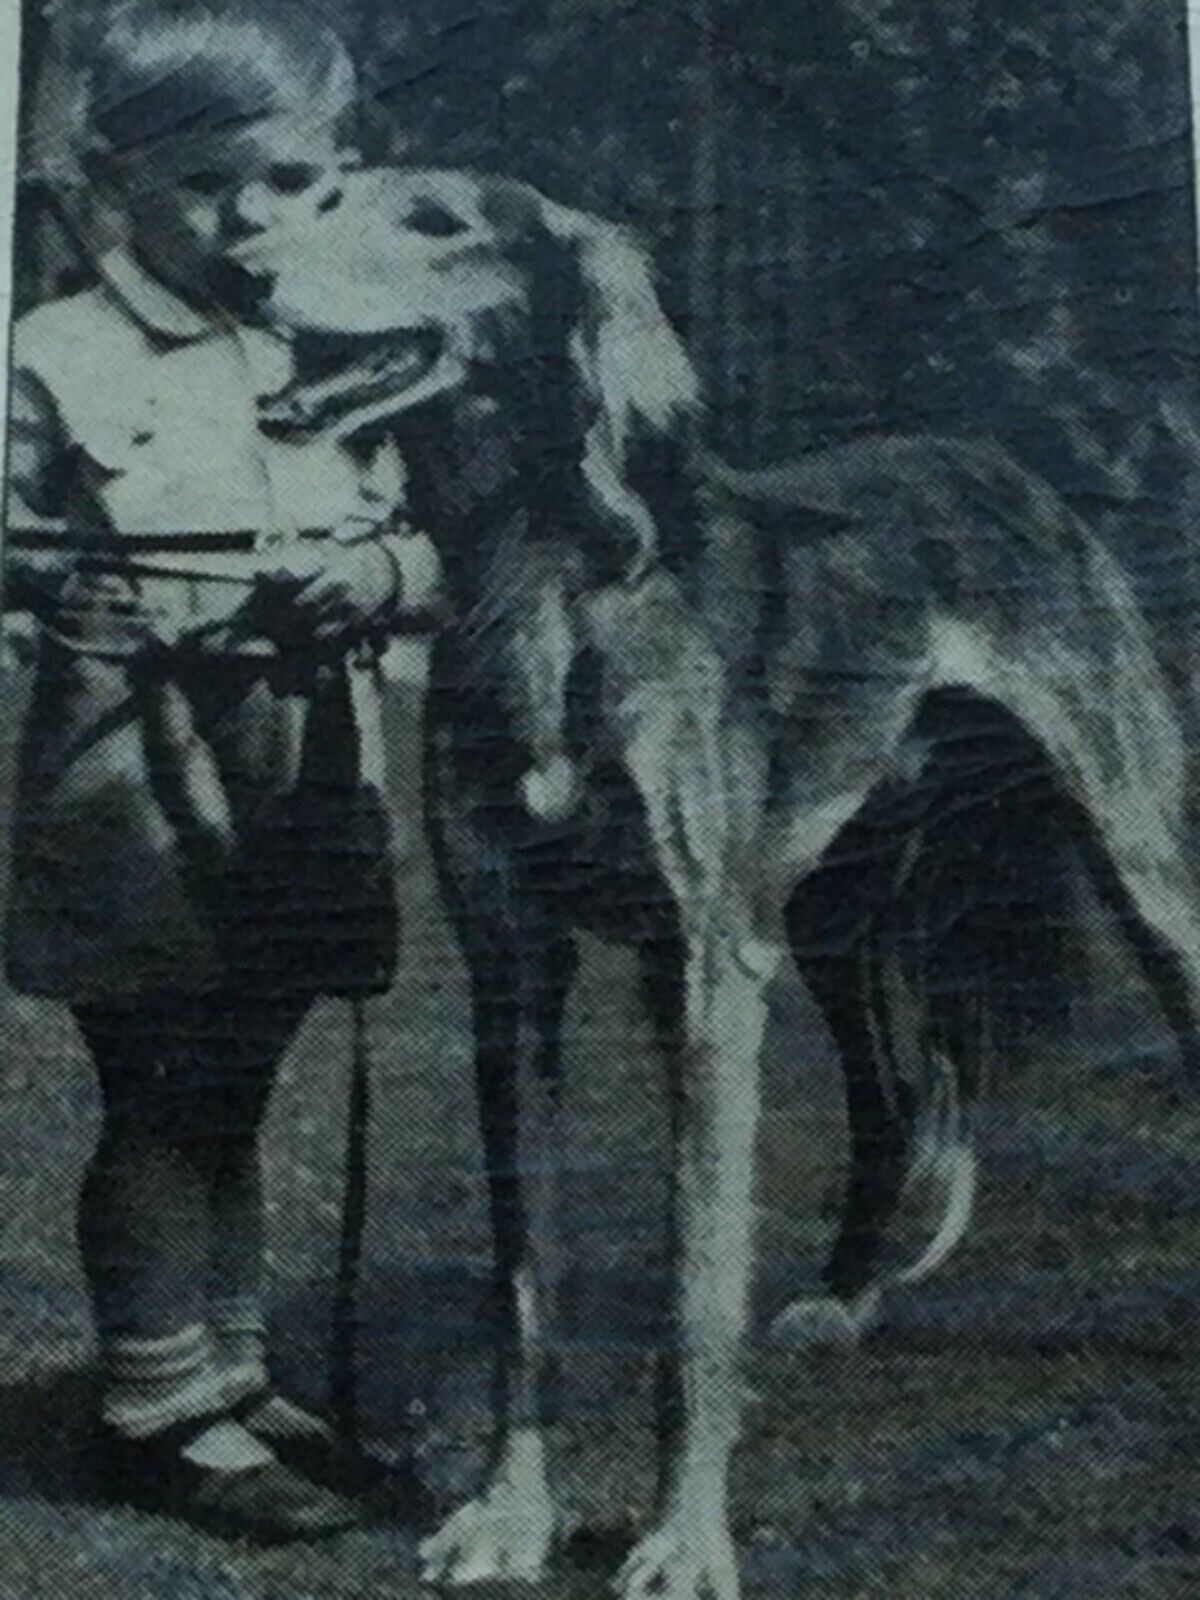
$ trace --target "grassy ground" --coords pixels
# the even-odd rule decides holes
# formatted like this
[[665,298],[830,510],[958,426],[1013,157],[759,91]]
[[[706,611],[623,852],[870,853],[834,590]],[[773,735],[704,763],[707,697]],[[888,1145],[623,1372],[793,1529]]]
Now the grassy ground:
[[[735,1475],[735,1508],[749,1595],[854,1600],[1183,1600],[1200,1569],[1200,1420],[1196,1305],[1200,1263],[1200,1102],[1181,1080],[1152,1012],[1124,968],[1114,962],[1081,1012],[1076,1040],[1019,1083],[999,1085],[985,1120],[983,1203],[967,1245],[938,1278],[892,1308],[886,1325],[857,1356],[803,1360],[754,1342],[748,1361],[754,1401]],[[7,999],[0,1068],[6,1135],[0,1154],[0,1600],[403,1600],[416,1595],[412,1531],[400,1520],[317,1549],[259,1553],[227,1548],[182,1528],[100,1508],[78,1457],[89,1396],[90,1338],[72,1238],[72,1199],[95,1129],[97,1104],[72,1026],[55,1007]],[[417,849],[404,869],[408,932],[402,977],[374,1017],[379,1047],[365,1286],[364,1406],[370,1431],[391,1444],[409,1438],[432,1489],[451,1497],[472,1481],[483,1439],[487,1337],[479,1316],[488,1249],[459,965]],[[573,1226],[564,1415],[553,1439],[554,1477],[580,1535],[540,1593],[568,1600],[600,1595],[615,1552],[647,1515],[651,1468],[650,1373],[661,1322],[665,1260],[660,1225],[664,1144],[659,1087],[624,954],[590,945],[571,1017],[568,1120],[561,1161]],[[331,1004],[306,1029],[279,1085],[266,1142],[271,1175],[273,1316],[281,1373],[299,1394],[322,1394],[338,1211],[348,1018]],[[821,1030],[797,993],[783,993],[768,1055],[757,1314],[762,1323],[819,1265],[839,1192],[843,1151],[837,1078]]]

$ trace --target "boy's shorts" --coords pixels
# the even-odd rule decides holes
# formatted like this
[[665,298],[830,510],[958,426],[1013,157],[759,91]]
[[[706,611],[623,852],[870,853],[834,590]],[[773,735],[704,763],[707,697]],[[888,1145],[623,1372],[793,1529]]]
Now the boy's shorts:
[[[123,666],[67,654],[47,641],[43,647],[21,754],[12,843],[6,949],[8,980],[17,990],[83,1004],[134,998],[141,994],[233,991],[263,995],[372,994],[390,986],[398,952],[398,912],[386,796],[362,776],[354,708],[345,663],[288,678],[252,662],[210,659],[179,675],[201,736],[215,754],[236,825],[233,847],[219,864],[197,861],[166,816]],[[304,734],[299,760],[285,751],[299,701]]]

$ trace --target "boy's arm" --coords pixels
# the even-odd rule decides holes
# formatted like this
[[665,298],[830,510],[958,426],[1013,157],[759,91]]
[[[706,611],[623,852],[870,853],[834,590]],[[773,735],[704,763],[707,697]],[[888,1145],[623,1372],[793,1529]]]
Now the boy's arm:
[[[8,448],[8,475],[5,497],[5,531],[3,545],[3,586],[6,608],[38,611],[53,604],[73,567],[65,540],[61,550],[55,548],[54,535],[65,534],[66,453],[61,419],[49,391],[33,371],[19,365],[14,368],[10,389]],[[40,536],[36,547],[23,542],[22,535],[33,532]]]
[[428,536],[413,529],[398,518],[393,518],[388,524],[363,526],[352,523],[344,525],[334,533],[335,542],[346,546],[369,545],[378,550],[387,562],[390,575],[389,592],[382,608],[387,620],[432,611],[441,596],[443,572],[436,548]]
[[373,540],[389,564],[390,590],[384,605],[384,623],[433,610],[441,594],[442,570],[434,545],[428,537],[413,530],[406,517],[408,501],[408,469],[396,438],[388,437],[376,444],[368,459],[362,462],[364,498],[375,515],[361,514],[349,518],[333,533],[336,541],[348,545]]
[[271,576],[293,615],[302,615],[316,638],[327,641],[345,633],[384,633],[418,617],[427,624],[440,609],[443,570],[431,539],[412,530],[406,519],[407,471],[396,440],[388,438],[377,444],[368,458],[359,457],[362,491],[360,504],[331,531],[331,538],[315,546],[293,547],[281,558],[281,569]]
[[260,572],[260,580],[276,595],[293,627],[298,620],[314,639],[325,642],[372,633],[383,634],[402,625],[404,618],[431,617],[438,609],[441,569],[433,544],[424,534],[396,532],[381,524],[363,526],[355,522],[336,528],[329,539],[289,546],[279,554],[277,567]]

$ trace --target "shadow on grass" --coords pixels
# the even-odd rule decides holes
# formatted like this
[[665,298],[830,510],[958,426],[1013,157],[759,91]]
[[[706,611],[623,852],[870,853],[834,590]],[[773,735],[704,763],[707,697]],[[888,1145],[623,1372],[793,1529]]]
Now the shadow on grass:
[[34,1497],[55,1504],[100,1504],[103,1496],[92,1445],[97,1404],[96,1382],[92,1373],[82,1372],[59,1375],[47,1380],[0,1385],[0,1414],[5,1420],[0,1432],[0,1500]]

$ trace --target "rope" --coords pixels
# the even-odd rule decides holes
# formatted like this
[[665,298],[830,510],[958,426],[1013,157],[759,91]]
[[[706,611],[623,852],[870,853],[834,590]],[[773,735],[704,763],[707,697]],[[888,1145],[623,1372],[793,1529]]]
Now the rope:
[[358,1342],[358,1299],[366,1215],[367,1181],[366,1144],[370,1116],[371,1066],[369,1022],[365,1000],[351,1001],[352,1053],[341,1230],[334,1301],[330,1385],[331,1400],[338,1425],[347,1438],[357,1439],[359,1419],[357,1368]]

